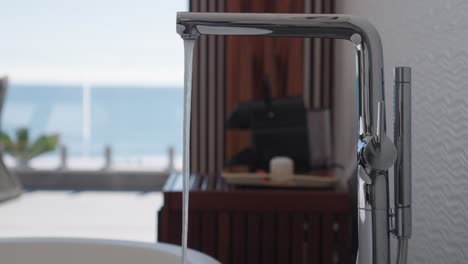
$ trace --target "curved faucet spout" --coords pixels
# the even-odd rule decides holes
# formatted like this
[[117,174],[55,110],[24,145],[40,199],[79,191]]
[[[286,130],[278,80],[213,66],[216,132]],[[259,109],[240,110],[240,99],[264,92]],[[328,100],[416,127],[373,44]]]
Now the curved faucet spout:
[[303,14],[276,14],[232,13],[206,13],[178,12],[177,17],[177,32],[184,38],[195,38],[201,34],[206,35],[246,35],[292,37],[345,39],[355,43],[357,50],[357,76],[359,85],[358,90],[359,105],[358,118],[360,136],[361,140],[366,136],[374,136],[376,131],[378,102],[384,101],[383,55],[380,37],[373,25],[366,20],[358,17],[334,14],[327,15]]

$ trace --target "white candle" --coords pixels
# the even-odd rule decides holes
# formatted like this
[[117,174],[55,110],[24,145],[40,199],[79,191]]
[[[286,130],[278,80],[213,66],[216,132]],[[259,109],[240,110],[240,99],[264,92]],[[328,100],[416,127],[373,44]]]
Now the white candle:
[[290,158],[288,157],[279,156],[272,158],[270,161],[270,176],[272,180],[277,181],[286,180],[291,177],[294,173],[294,161]]

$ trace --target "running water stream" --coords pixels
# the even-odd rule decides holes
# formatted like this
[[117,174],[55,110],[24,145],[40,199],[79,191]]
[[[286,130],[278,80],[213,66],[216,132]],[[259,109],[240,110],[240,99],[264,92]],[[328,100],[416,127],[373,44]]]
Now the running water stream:
[[190,161],[190,135],[191,105],[192,83],[193,53],[196,39],[192,39],[184,38],[184,100],[183,135],[183,189],[182,234],[182,264],[187,264],[187,249],[188,225],[189,191]]

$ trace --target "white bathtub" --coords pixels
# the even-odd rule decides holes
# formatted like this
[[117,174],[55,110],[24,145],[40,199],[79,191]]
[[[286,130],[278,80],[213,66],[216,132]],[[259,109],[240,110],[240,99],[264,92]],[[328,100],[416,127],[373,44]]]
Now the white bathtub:
[[[34,238],[14,238],[10,239],[0,239],[0,262],[3,264],[159,264],[177,264],[181,263],[181,251],[180,247],[172,245],[160,243],[155,244],[139,242],[106,240],[90,239]],[[193,264],[218,264],[220,263],[208,256],[189,249],[188,256],[188,263]]]

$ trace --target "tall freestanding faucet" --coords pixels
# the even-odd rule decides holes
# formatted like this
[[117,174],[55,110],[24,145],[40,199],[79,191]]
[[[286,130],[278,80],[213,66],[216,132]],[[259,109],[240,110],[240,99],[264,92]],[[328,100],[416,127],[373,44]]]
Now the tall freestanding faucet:
[[[407,241],[411,234],[411,142],[410,87],[411,73],[408,67],[400,67],[395,69],[395,146],[386,135],[383,58],[381,39],[377,31],[366,19],[346,15],[284,14],[205,13],[204,13],[178,12],[177,17],[177,32],[185,39],[196,39],[200,34],[213,35],[253,35],[287,37],[330,38],[350,40],[356,46],[356,60],[358,123],[359,132],[357,148],[358,170],[358,223],[359,243],[356,264],[390,264],[390,233],[392,232],[398,237],[399,243],[398,263],[406,263]],[[389,198],[388,170],[395,162],[395,210],[390,210]]]

